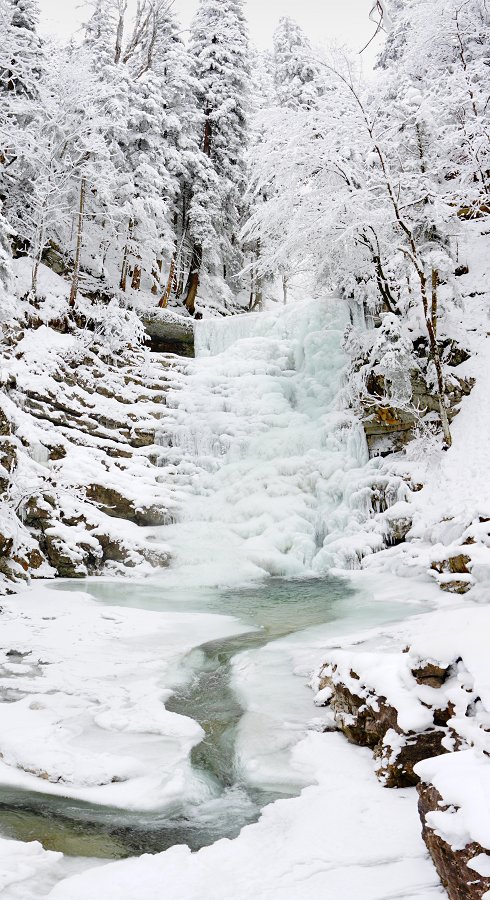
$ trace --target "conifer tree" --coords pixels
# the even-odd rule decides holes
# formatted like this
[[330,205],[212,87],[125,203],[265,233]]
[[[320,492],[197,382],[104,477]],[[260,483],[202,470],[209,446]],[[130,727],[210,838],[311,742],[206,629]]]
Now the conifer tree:
[[243,198],[246,184],[245,152],[248,138],[247,116],[248,86],[250,75],[248,40],[242,0],[200,0],[200,5],[192,25],[190,49],[193,57],[197,82],[197,98],[200,121],[200,151],[203,158],[196,161],[189,214],[189,230],[192,241],[192,255],[186,293],[186,307],[193,313],[202,264],[215,279],[220,279],[237,289],[236,277],[242,265],[242,258],[238,235],[244,208]]
[[17,151],[22,142],[22,131],[33,126],[39,131],[41,117],[40,84],[48,69],[47,49],[36,32],[39,12],[36,0],[3,0],[0,10],[0,118],[2,122],[0,151],[3,164],[0,173],[0,193],[6,215],[14,231],[22,243],[22,220],[31,214],[31,199],[36,167],[35,159]]
[[278,104],[285,107],[310,109],[316,106],[323,91],[321,66],[315,59],[309,40],[298,24],[292,18],[282,17],[274,34],[273,75],[275,88]]
[[36,87],[45,67],[42,42],[37,33],[39,14],[37,0],[7,0],[3,3],[2,16],[2,46],[0,50],[0,82],[2,89],[13,92],[17,97],[24,95],[36,99]]

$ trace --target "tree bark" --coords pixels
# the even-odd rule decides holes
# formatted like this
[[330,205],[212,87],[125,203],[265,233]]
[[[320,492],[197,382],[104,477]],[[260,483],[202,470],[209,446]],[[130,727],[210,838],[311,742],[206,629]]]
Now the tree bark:
[[159,308],[166,308],[168,305],[175,277],[176,261],[176,251],[174,251],[171,262],[170,267],[169,273],[165,290],[159,302]]
[[81,252],[83,236],[84,215],[86,191],[86,178],[82,177],[80,186],[79,209],[78,213],[77,236],[76,250],[69,302],[69,307],[74,308],[78,290]]
[[131,286],[132,290],[140,291],[142,270],[140,265],[136,264],[133,270]]
[[114,60],[115,64],[118,64],[121,58],[124,29],[124,20],[127,7],[127,0],[122,0],[118,5],[118,21],[116,37],[115,55]]
[[199,245],[194,245],[192,253],[190,268],[185,291],[186,294],[184,304],[191,315],[195,315],[195,302],[197,295],[199,285],[201,264],[202,264],[202,247]]
[[430,312],[429,309],[427,290],[427,280],[424,272],[420,269],[419,274],[424,312],[429,340],[430,351],[436,371],[437,383],[438,387],[437,396],[445,445],[448,449],[452,444],[452,440],[446,406],[444,397],[445,393],[444,380],[442,366],[437,339],[437,296],[438,274],[434,269],[432,272],[432,284],[431,305]]
[[153,281],[151,289],[151,294],[156,295],[157,294],[160,286],[162,269],[163,267],[163,261],[160,257],[159,259],[157,259],[154,267],[152,270],[152,277]]
[[38,275],[39,267],[41,262],[45,236],[45,227],[44,222],[39,229],[39,235],[38,248],[35,257],[31,275],[31,287],[33,295],[36,296]]
[[132,235],[133,225],[132,219],[128,225],[128,232],[126,244],[124,249],[122,265],[121,270],[120,285],[120,289],[125,293],[127,289],[127,280],[129,268],[129,246]]

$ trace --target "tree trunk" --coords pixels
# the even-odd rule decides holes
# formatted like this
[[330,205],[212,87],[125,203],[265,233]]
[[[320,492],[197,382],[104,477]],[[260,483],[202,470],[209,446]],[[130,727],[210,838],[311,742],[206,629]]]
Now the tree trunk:
[[432,282],[431,305],[431,320],[433,332],[435,337],[437,337],[437,290],[439,283],[439,279],[437,270],[433,269],[432,272]]
[[211,156],[211,144],[212,132],[211,123],[209,117],[209,113],[207,110],[206,117],[204,126],[203,147],[203,151],[206,156],[209,157]]
[[114,60],[115,64],[118,64],[120,60],[122,52],[122,48],[124,29],[124,19],[127,8],[127,2],[119,3],[118,16],[118,21],[116,39],[115,53]]
[[249,310],[261,309],[263,297],[262,286],[262,277],[259,270],[259,263],[261,255],[261,242],[258,238],[255,250],[256,265],[253,265],[251,269],[251,288]]
[[77,236],[75,259],[70,293],[69,304],[70,309],[74,307],[78,291],[81,252],[83,236],[84,214],[86,191],[86,178],[82,176],[80,187],[79,209],[78,213]]
[[169,301],[175,276],[176,260],[176,251],[173,252],[169,273],[165,290],[159,302],[159,308],[166,308],[168,305],[168,301]]
[[133,290],[140,291],[142,270],[140,265],[136,264],[133,271],[132,278],[131,287]]
[[427,290],[427,280],[425,274],[421,268],[418,272],[420,278],[422,299],[429,341],[430,351],[435,366],[438,386],[437,395],[445,446],[448,448],[452,445],[452,440],[445,401],[445,390],[443,373],[439,349],[437,342],[437,297],[438,275],[437,270],[432,270],[432,283],[431,306],[430,311],[429,308]]
[[185,291],[185,306],[191,315],[195,315],[195,302],[199,286],[200,272],[202,261],[202,249],[200,245],[195,245],[192,254],[190,268]]
[[39,235],[38,248],[35,257],[31,275],[31,285],[32,293],[35,297],[37,289],[37,283],[39,267],[41,262],[44,243],[45,231],[44,222],[39,229]]
[[163,267],[163,261],[160,257],[156,262],[154,267],[152,270],[152,277],[153,281],[151,289],[151,294],[156,295],[157,294],[160,286],[162,269]]
[[120,289],[124,292],[126,292],[127,288],[128,264],[128,249],[129,248],[125,247],[122,266],[121,272],[120,285]]
[[177,281],[176,288],[176,298],[180,298],[182,296],[184,289],[184,279],[185,271],[184,266],[183,255],[181,254],[179,261],[179,268]]
[[128,225],[128,234],[126,244],[124,249],[122,265],[121,269],[120,288],[125,293],[127,289],[127,280],[129,268],[129,247],[132,235],[133,227],[133,223],[131,219]]

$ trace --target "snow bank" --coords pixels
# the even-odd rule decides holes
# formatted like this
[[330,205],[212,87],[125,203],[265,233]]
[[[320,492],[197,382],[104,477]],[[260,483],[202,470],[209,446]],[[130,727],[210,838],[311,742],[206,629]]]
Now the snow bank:
[[279,801],[265,809],[259,822],[244,829],[235,841],[222,840],[194,854],[181,845],[159,855],[111,864],[61,882],[49,895],[50,900],[84,900],[88,897],[102,896],[107,900],[160,900],[163,892],[171,900],[228,900],[231,894],[238,900],[249,900],[253,896],[270,900],[312,900],[362,896],[366,900],[379,900],[403,895],[418,900],[444,896],[433,868],[427,859],[412,798],[409,792],[382,792],[376,784],[368,754],[348,747],[340,736],[311,733],[295,750],[298,768],[315,770],[318,785],[304,789],[300,798]]
[[97,804],[135,810],[164,809],[179,801],[209,797],[210,787],[191,770],[189,755],[192,747],[202,739],[202,728],[192,720],[167,711],[163,705],[179,663],[194,645],[246,630],[231,617],[201,614],[169,613],[164,615],[140,610],[99,607],[87,595],[37,588],[2,602],[2,650],[0,654],[0,690],[10,702],[0,703],[0,784],[53,796],[74,798]]

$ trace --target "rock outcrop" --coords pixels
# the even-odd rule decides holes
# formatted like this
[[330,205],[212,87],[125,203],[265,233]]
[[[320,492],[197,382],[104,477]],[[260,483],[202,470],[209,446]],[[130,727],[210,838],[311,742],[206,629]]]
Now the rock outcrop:
[[157,352],[173,353],[185,357],[194,357],[194,334],[193,319],[179,315],[171,310],[155,308],[143,313],[142,319],[146,332],[150,339],[151,349]]
[[52,576],[75,577],[136,567],[168,565],[168,549],[156,540],[150,542],[139,526],[153,527],[172,522],[178,507],[179,479],[172,469],[172,477],[165,478],[160,463],[159,433],[164,419],[169,388],[177,389],[180,363],[175,357],[156,354],[149,359],[142,350],[128,348],[111,357],[106,350],[79,338],[76,331],[61,334],[46,326],[12,335],[12,346],[0,389],[0,491],[3,502],[0,509],[0,581]]
[[[351,743],[372,748],[376,764],[376,773],[380,781],[387,787],[404,787],[416,785],[420,780],[413,770],[417,763],[429,757],[446,752],[443,742],[447,735],[447,723],[450,713],[449,709],[434,708],[428,722],[419,730],[403,728],[399,721],[399,710],[351,667],[347,673],[341,658],[341,651],[335,651],[335,662],[326,662],[319,675],[319,702],[328,705],[336,726]],[[436,685],[432,674],[426,678],[419,671],[410,673],[415,682]]]
[[490,874],[482,875],[481,860],[490,860],[488,853],[479,843],[471,842],[462,849],[454,848],[439,835],[435,829],[428,827],[427,818],[432,812],[439,812],[448,808],[441,796],[433,786],[420,783],[417,788],[419,796],[418,806],[422,827],[422,835],[443,885],[447,892],[450,900],[480,900],[490,888]]
[[[397,637],[387,636],[328,652],[325,663],[317,676],[317,704],[328,708],[326,727],[340,729],[350,742],[373,749],[377,776],[385,787],[417,786],[423,837],[450,900],[481,900],[490,888],[490,809],[486,801],[490,793],[490,695],[488,685],[487,635],[490,628],[490,609],[474,606],[431,613],[407,624]],[[454,556],[452,566],[456,575],[469,564],[466,558]]]

